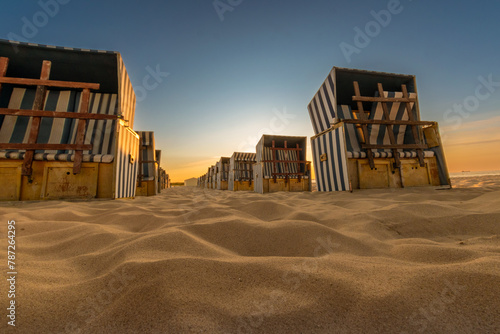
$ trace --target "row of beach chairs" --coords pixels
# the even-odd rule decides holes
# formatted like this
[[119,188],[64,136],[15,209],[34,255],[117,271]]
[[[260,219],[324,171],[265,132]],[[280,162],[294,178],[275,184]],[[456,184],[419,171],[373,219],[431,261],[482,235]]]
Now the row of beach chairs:
[[256,153],[240,152],[234,152],[231,157],[222,157],[215,164],[208,168],[207,173],[197,178],[197,185],[201,188],[237,191],[254,191],[258,193],[266,193],[280,191],[311,191],[311,163],[306,161],[306,137],[285,136],[263,135],[256,147]]
[[[449,175],[437,122],[421,121],[415,76],[333,67],[325,80],[309,104],[308,110],[315,135],[311,139],[311,146],[317,191],[352,191],[356,189],[416,187],[424,186],[451,187]],[[279,191],[311,191],[311,180],[310,165],[305,160],[306,137],[263,136],[257,146],[255,155],[248,153],[234,153],[231,158],[224,158],[209,168],[207,174],[198,178],[198,187],[225,190],[254,190],[260,193]]]
[[132,198],[139,195],[155,195],[170,185],[168,175],[160,166],[161,150],[155,150],[153,131],[133,131],[136,98],[121,55],[116,52],[56,47],[0,40],[0,190],[0,200],[35,200],[77,198]]

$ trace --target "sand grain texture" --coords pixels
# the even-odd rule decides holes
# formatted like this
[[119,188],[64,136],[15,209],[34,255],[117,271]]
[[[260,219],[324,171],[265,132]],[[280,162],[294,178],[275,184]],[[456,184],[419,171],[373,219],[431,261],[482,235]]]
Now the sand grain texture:
[[178,188],[167,189],[160,196],[130,200],[75,202],[0,203],[2,262],[6,262],[6,221],[15,218],[17,235],[17,314],[15,330],[6,324],[7,283],[2,281],[2,332],[33,333],[420,333],[500,333],[500,177],[454,178],[455,189],[451,190],[418,189],[357,191],[353,193],[279,193],[262,195],[251,193]]

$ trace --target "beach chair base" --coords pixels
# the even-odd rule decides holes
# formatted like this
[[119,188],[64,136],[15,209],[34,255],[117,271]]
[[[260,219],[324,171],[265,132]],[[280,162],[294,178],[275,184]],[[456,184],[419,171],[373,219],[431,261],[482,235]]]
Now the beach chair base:
[[233,185],[233,189],[229,189],[229,190],[236,191],[254,191],[254,182],[252,181],[234,181]]
[[228,190],[228,181],[220,181],[217,185],[217,189],[220,190]]
[[300,179],[296,178],[286,180],[284,179],[262,179],[262,189],[255,189],[256,192],[263,193],[270,193],[283,191],[290,192],[298,192],[309,191],[311,190],[310,186],[309,179],[303,178]]
[[440,184],[438,165],[435,157],[424,158],[425,165],[420,167],[419,158],[401,159],[401,168],[394,168],[394,159],[374,159],[375,168],[371,170],[370,164],[368,159],[347,159],[348,170],[351,189],[365,189],[388,188],[418,187],[427,186],[439,186]]
[[28,176],[22,176],[22,168],[23,160],[1,159],[0,164],[0,200],[5,201],[18,201],[62,199],[114,198],[112,179],[113,181],[113,163],[97,163],[93,162],[83,163],[79,174],[73,174],[73,162],[49,161],[33,161],[32,170],[32,175]]
[[155,180],[151,180],[147,181],[143,181],[139,182],[136,190],[136,196],[153,196],[157,194],[156,185],[157,187],[157,181]]

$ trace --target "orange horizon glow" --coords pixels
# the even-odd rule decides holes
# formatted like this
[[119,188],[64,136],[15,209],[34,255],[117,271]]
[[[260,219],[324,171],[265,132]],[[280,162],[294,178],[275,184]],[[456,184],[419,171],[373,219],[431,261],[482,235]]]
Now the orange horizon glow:
[[[488,119],[468,122],[462,124],[458,127],[442,126],[440,130],[449,173],[458,173],[464,171],[491,171],[500,170],[500,130],[500,116],[495,116]],[[179,157],[168,165],[167,172],[173,182],[182,182],[193,177],[196,178],[206,173],[208,168],[216,163],[221,158],[215,156],[198,159],[191,157]],[[312,162],[312,156],[310,146],[308,143],[307,152],[307,160]],[[313,179],[315,178],[313,167]]]

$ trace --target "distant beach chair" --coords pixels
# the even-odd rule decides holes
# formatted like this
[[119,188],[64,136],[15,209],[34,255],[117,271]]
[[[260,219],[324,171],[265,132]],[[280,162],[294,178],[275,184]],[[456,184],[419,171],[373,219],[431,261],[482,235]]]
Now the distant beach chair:
[[253,166],[256,161],[256,153],[252,153],[234,152],[230,159],[229,167],[228,180],[228,190],[235,191],[254,191]]
[[311,183],[310,162],[306,162],[306,153],[307,137],[283,136],[263,135],[256,147],[256,163],[253,170],[255,185],[255,192],[264,193],[282,191],[288,191],[292,192],[301,191],[311,191]]
[[437,122],[421,122],[415,76],[334,67],[308,106],[309,113],[315,134],[311,139],[318,191],[345,191],[355,189],[382,188],[395,188],[417,186],[449,186],[450,182]]
[[206,187],[208,189],[215,189],[216,178],[215,177],[215,168],[217,168],[213,165],[208,168],[207,176]]
[[166,172],[161,166],[161,155],[162,151],[160,150],[155,150],[155,156],[157,163],[157,171],[158,179],[157,177],[158,185],[158,193],[159,193],[166,188]]
[[140,148],[138,161],[139,165],[137,180],[137,196],[153,196],[159,193],[158,184],[158,175],[159,161],[156,155],[154,133],[153,131],[137,131],[140,138]]
[[78,198],[133,198],[135,194],[139,137],[132,129],[135,110],[135,95],[121,56],[115,52],[56,47],[0,40],[0,180],[0,200],[28,200]]
[[230,158],[226,157],[221,157],[221,159],[217,162],[216,169],[216,183],[216,189],[221,190],[228,190],[228,178],[229,170]]
[[163,168],[159,167],[159,187],[160,191],[166,189],[167,187],[167,176],[166,172]]

